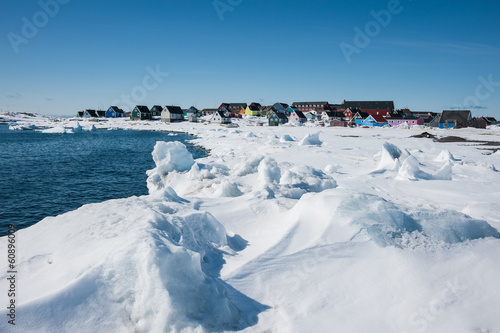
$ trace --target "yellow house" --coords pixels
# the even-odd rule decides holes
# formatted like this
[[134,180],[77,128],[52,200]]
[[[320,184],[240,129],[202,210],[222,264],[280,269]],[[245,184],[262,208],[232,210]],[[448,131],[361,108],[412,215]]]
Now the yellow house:
[[258,116],[260,114],[260,110],[258,106],[254,105],[248,105],[245,111],[245,115],[256,116]]

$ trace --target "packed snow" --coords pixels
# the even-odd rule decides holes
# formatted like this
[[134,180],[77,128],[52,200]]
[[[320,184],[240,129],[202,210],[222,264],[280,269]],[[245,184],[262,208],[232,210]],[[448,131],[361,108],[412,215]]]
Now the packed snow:
[[[156,167],[147,171],[149,195],[87,205],[58,217],[48,217],[32,227],[17,232],[19,284],[16,328],[25,332],[83,331],[98,332],[500,332],[500,290],[498,286],[500,271],[500,204],[498,187],[500,155],[489,147],[460,142],[440,143],[428,138],[412,138],[423,130],[409,128],[323,128],[321,132],[310,126],[256,126],[255,118],[238,120],[238,130],[214,124],[135,122],[118,119],[92,124],[97,129],[124,129],[185,131],[197,136],[194,143],[211,151],[209,156],[195,161],[183,144],[158,142],[151,155]],[[474,140],[500,141],[500,130],[490,129],[430,130],[436,137],[455,135]],[[73,121],[41,120],[36,126],[56,128],[90,128],[86,120],[75,126]],[[1,267],[0,288],[6,290],[6,267]],[[0,331],[12,331],[5,319],[0,322]],[[3,236],[0,243],[5,252],[7,241]]]

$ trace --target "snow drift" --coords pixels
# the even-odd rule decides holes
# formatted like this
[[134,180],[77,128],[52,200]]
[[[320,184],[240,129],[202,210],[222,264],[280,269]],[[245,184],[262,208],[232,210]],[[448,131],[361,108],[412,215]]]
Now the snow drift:
[[[135,331],[140,332],[192,331],[240,329],[255,323],[255,315],[264,308],[233,289],[218,278],[223,263],[222,252],[231,252],[224,227],[211,214],[193,210],[186,201],[178,197],[172,189],[167,188],[152,197],[135,197],[82,206],[78,210],[52,218],[47,218],[30,228],[17,232],[24,245],[17,269],[22,273],[22,292],[19,297],[18,313],[22,313],[22,323],[23,331],[41,332],[80,331],[83,324],[86,331],[101,332]],[[5,320],[0,325],[1,330],[7,331]]]

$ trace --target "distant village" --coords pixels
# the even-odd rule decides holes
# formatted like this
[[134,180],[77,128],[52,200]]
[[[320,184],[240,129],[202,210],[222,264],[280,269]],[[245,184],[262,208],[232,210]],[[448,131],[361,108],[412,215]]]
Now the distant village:
[[[126,112],[116,106],[112,106],[107,110],[97,110],[87,109],[76,114],[78,118],[128,118],[135,121],[152,120],[167,122],[188,121],[193,122],[204,121],[221,124],[231,124],[233,118],[241,118],[245,116],[264,117],[269,126],[277,126],[289,123],[302,123],[313,122],[320,126],[359,127],[401,127],[424,126],[444,128],[458,128],[469,127],[484,128],[488,125],[495,125],[499,123],[492,117],[473,117],[470,110],[445,110],[439,113],[424,111],[412,111],[408,109],[395,109],[393,101],[344,101],[340,104],[331,104],[327,102],[295,102],[290,105],[278,102],[269,106],[263,106],[258,103],[223,103],[217,108],[199,110],[193,106],[188,109],[183,109],[178,106],[166,106],[154,105],[151,109],[143,105],[138,105],[130,112]],[[261,120],[257,125],[263,125]]]

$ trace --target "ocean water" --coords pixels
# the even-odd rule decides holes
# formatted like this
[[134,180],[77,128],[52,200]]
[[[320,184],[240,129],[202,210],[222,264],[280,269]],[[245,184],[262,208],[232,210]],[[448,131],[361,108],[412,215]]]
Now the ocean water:
[[31,131],[9,131],[7,125],[0,124],[0,236],[7,235],[7,225],[11,223],[18,229],[25,228],[36,223],[46,217],[58,215],[75,209],[85,204],[100,202],[107,200],[147,194],[146,179],[146,171],[155,167],[151,154],[157,141],[179,141],[185,143],[195,158],[206,157],[206,152],[190,144],[191,136],[181,133],[153,132],[146,131],[102,130],[70,134],[47,134]]

